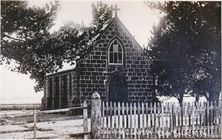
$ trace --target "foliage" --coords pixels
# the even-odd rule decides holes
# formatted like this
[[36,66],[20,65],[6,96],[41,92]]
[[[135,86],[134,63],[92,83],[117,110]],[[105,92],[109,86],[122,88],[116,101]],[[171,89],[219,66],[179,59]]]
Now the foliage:
[[182,102],[183,94],[188,93],[195,95],[198,100],[199,95],[204,95],[211,100],[217,99],[220,91],[221,61],[220,41],[221,35],[221,11],[221,2],[166,2],[162,3],[146,3],[166,13],[166,15],[161,20],[158,26],[153,28],[153,35],[149,45],[150,48],[146,50],[154,60],[153,71],[156,75],[159,75],[159,79],[160,85],[159,90],[161,94],[165,94],[175,96]]
[[93,2],[92,7],[92,13],[93,17],[92,24],[95,29],[95,31],[99,31],[107,21],[109,21],[112,17],[112,6],[108,6],[107,4],[103,4],[102,2],[97,2],[95,5]]
[[44,76],[48,73],[55,72],[63,66],[63,62],[65,61],[74,63],[77,59],[81,59],[88,51],[91,45],[91,41],[94,36],[99,33],[101,26],[111,18],[112,14],[109,7],[105,4],[99,3],[93,5],[93,10],[94,16],[93,23],[91,27],[79,27],[68,24],[60,28],[59,31],[50,34],[49,29],[53,26],[53,22],[56,16],[57,9],[59,5],[57,2],[53,4],[47,5],[43,8],[39,8],[33,7],[29,8],[26,1],[1,1],[1,14],[2,12],[1,19],[1,35],[2,43],[1,41],[2,49],[1,48],[2,56],[2,60],[7,62],[8,65],[13,59],[18,65],[12,67],[11,70],[19,72],[25,74],[29,73],[31,74],[30,78],[36,80],[37,84],[34,89],[37,91],[43,90],[44,86]]
[[42,49],[49,49],[45,46],[42,46],[40,42],[44,42],[50,35],[48,31],[52,26],[56,14],[58,3],[47,5],[43,8],[36,8],[38,7],[29,8],[27,1],[1,1],[1,40],[1,44],[2,60],[7,62],[7,64],[10,64],[10,61],[14,60],[19,65],[17,65],[11,69],[15,71],[26,74],[31,72],[31,78],[37,79],[38,86],[42,86],[41,80],[44,80],[42,76],[45,72],[44,65],[45,65],[44,61],[47,61],[43,58],[48,58],[42,54]]

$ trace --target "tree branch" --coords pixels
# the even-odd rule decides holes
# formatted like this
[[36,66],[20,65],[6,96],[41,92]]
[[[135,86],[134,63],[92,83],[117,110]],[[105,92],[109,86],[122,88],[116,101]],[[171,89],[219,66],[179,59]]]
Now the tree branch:
[[5,37],[15,40],[24,42],[25,40],[20,39],[16,38],[10,36],[5,34],[6,33],[3,33],[3,37]]

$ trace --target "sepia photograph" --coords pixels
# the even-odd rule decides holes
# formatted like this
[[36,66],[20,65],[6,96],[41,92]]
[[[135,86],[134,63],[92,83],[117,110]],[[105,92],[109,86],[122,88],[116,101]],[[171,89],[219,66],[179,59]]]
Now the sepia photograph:
[[221,1],[167,1],[115,0],[111,1],[81,0],[1,0],[1,32],[0,67],[0,139],[152,139],[221,139],[222,117],[221,65]]

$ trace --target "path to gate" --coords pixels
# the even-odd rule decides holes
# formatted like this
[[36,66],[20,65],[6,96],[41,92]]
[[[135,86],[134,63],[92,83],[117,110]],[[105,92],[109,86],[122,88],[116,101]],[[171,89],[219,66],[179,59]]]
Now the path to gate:
[[113,102],[101,102],[99,94],[95,92],[92,97],[91,124],[92,137],[95,138],[221,138],[221,111],[218,102],[197,103],[189,104],[184,103],[182,107],[174,105],[169,103],[165,104],[158,103],[138,102],[117,103]]

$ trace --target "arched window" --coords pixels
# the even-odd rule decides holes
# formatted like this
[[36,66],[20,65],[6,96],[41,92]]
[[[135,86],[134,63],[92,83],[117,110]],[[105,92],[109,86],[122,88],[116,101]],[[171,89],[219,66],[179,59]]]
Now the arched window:
[[119,41],[115,39],[115,40],[112,41],[109,46],[109,53],[108,51],[109,57],[108,57],[109,59],[109,64],[114,65],[122,65],[123,63],[123,49]]

